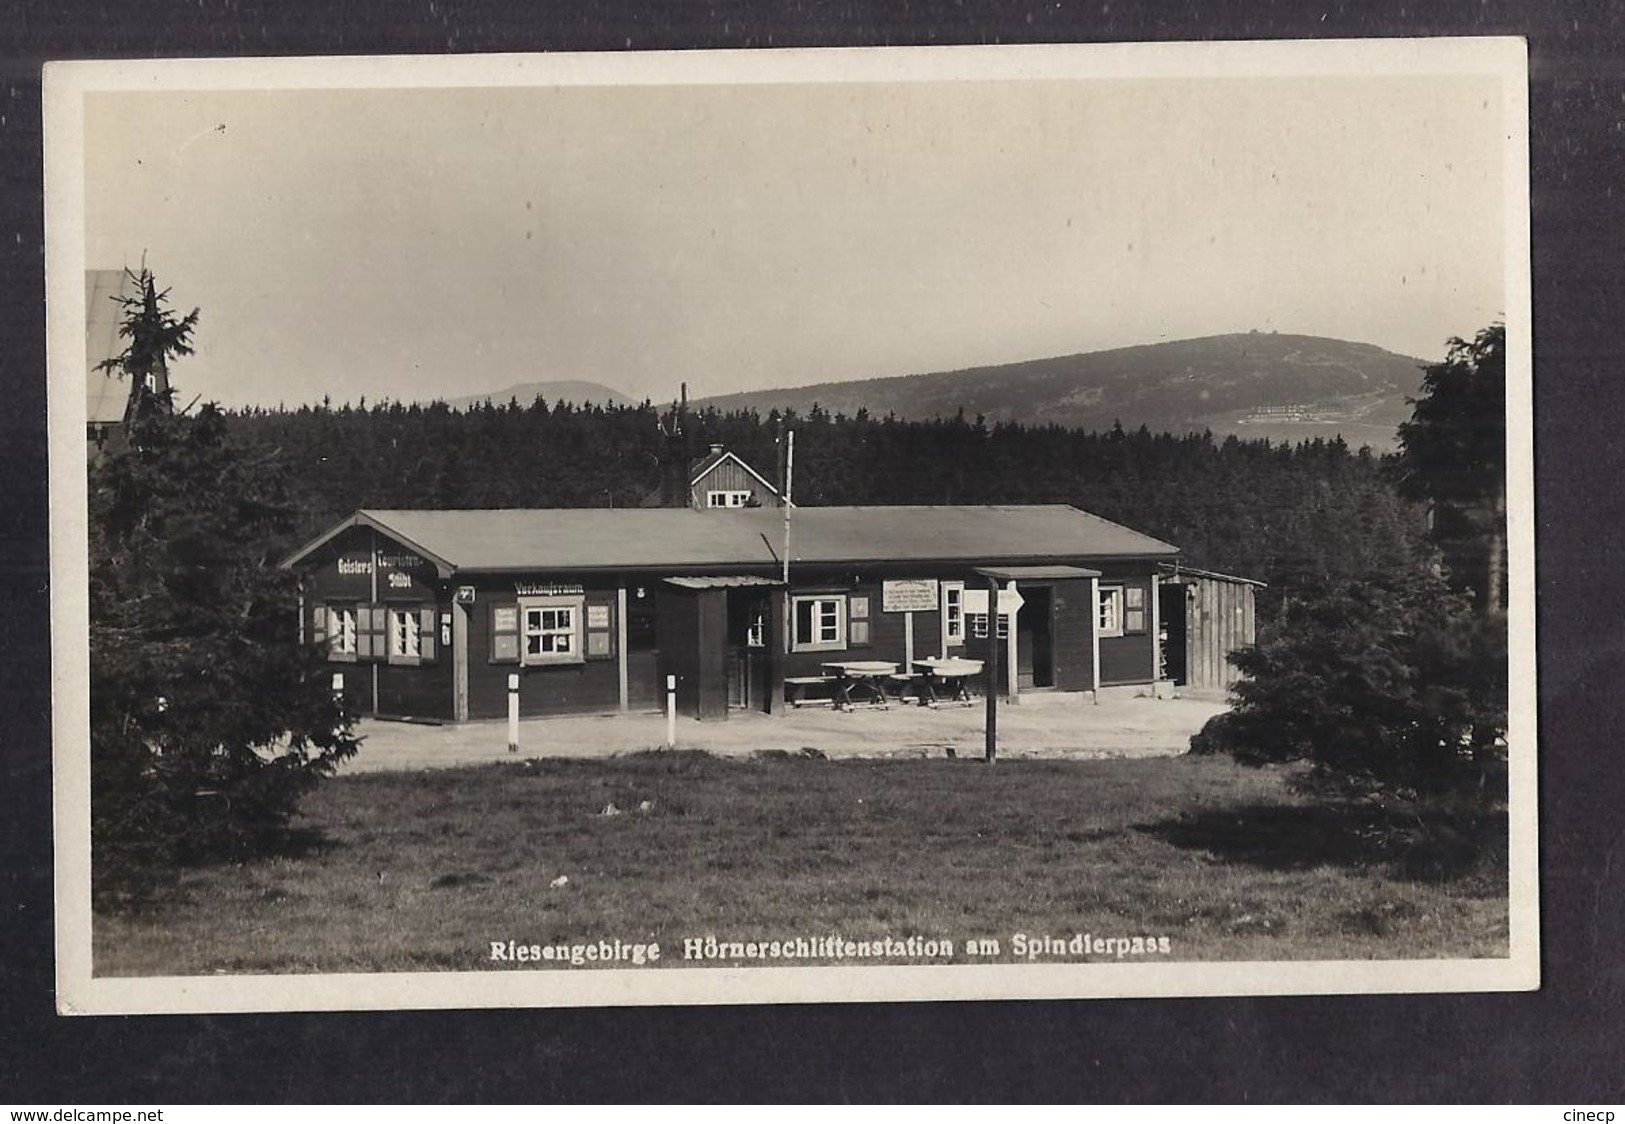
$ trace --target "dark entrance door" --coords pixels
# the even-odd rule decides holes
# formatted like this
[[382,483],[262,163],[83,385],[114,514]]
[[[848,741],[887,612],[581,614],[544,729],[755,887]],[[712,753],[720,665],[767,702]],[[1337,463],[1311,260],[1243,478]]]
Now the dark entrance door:
[[658,632],[657,585],[640,583],[628,587],[627,634],[628,704],[632,710],[658,710],[664,708],[665,692],[664,681],[661,671]]
[[746,587],[729,590],[727,595],[728,675],[728,704],[730,708],[766,711],[769,705],[770,666],[768,646],[771,637],[770,620],[770,595],[761,590]]
[[1047,586],[1018,586],[1024,601],[1017,613],[1017,675],[1019,689],[1049,688],[1054,686],[1054,645],[1052,619],[1052,589]]
[[727,717],[726,591],[720,588],[671,588],[662,589],[658,605],[657,623],[660,675],[676,675],[676,703],[680,713],[704,719]]
[[1161,677],[1171,679],[1175,685],[1186,685],[1188,681],[1188,645],[1187,592],[1192,587],[1181,583],[1164,581],[1159,587],[1159,614],[1162,630],[1162,660]]

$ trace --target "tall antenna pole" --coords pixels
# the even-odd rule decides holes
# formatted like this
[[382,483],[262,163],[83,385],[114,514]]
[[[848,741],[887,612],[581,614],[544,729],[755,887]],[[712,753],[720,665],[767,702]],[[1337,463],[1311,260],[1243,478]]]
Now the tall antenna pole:
[[784,548],[782,558],[782,578],[788,594],[790,561],[793,475],[794,441],[794,431],[790,430],[787,435],[785,468],[784,523]]

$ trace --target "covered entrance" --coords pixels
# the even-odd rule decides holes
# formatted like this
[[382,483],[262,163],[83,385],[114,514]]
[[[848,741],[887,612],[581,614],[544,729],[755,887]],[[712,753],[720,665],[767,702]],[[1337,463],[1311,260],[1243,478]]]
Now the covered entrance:
[[783,583],[764,577],[731,575],[669,578],[662,583],[657,625],[659,677],[676,675],[676,707],[681,714],[704,719],[725,719],[730,709],[768,710],[771,691],[772,590]]
[[[1097,687],[1096,589],[1100,571],[1065,565],[978,567],[976,574],[997,584],[1001,612],[999,684],[1011,695],[1033,690],[1089,691]],[[967,654],[987,659],[986,645],[969,644]]]

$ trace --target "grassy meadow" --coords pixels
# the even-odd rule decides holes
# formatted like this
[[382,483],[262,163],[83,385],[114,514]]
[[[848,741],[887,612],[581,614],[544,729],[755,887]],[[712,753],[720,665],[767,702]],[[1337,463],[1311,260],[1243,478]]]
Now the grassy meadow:
[[463,970],[541,965],[491,963],[488,942],[659,941],[665,966],[680,965],[684,937],[750,940],[795,936],[997,938],[1009,963],[1012,935],[1168,936],[1171,953],[1136,960],[1496,957],[1508,953],[1505,818],[1433,824],[1298,795],[1290,769],[1250,769],[1216,757],[1094,761],[828,760],[780,755],[733,759],[680,751],[595,760],[537,760],[472,768],[346,776],[326,782],[307,801],[294,846],[255,862],[191,868],[157,900],[95,916],[96,975]]

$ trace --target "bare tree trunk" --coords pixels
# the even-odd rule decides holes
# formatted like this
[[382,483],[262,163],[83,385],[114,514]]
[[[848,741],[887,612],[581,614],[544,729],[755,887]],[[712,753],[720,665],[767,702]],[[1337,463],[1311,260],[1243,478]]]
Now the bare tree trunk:
[[1506,502],[1505,489],[1497,491],[1492,507],[1492,515],[1486,564],[1486,580],[1483,601],[1485,611],[1493,616],[1505,610],[1502,588],[1504,577],[1507,533],[1506,522]]

